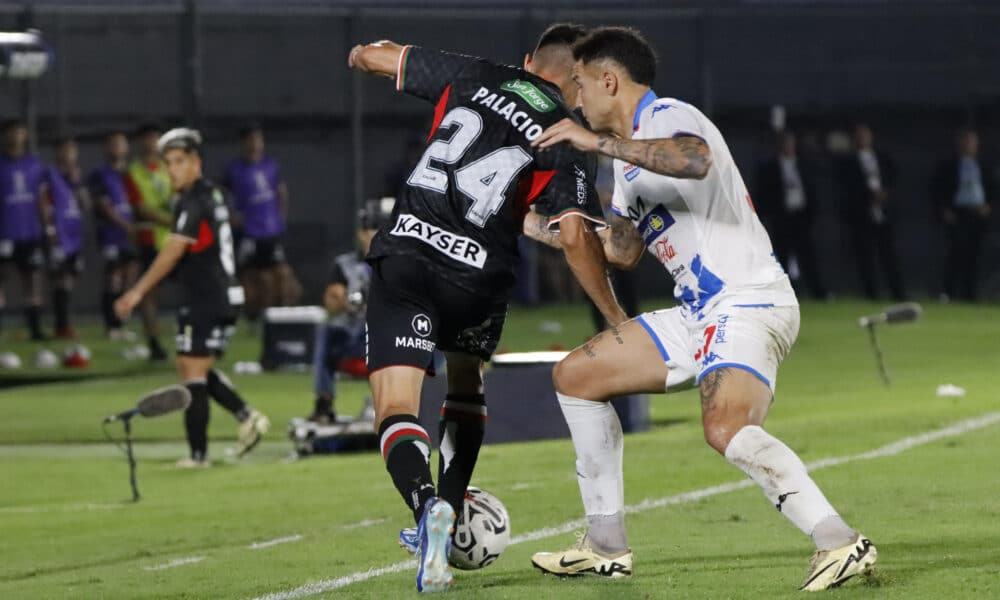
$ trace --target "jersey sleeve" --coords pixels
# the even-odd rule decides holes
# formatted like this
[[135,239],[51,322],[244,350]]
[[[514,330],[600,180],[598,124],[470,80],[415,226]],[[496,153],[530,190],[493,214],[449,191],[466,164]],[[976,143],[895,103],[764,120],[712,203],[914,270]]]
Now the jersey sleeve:
[[190,242],[194,243],[199,239],[200,225],[203,219],[204,213],[203,202],[187,200],[179,208],[178,213],[173,230],[173,233],[188,239]]
[[400,55],[396,81],[396,90],[433,102],[437,101],[445,89],[458,75],[464,68],[479,59],[469,56],[428,49],[417,46],[405,46]]
[[610,207],[610,211],[614,214],[620,217],[628,218],[627,203],[627,199],[618,182],[615,181]]
[[548,218],[548,226],[550,230],[558,230],[560,222],[565,218],[572,215],[580,216],[596,225],[598,229],[603,229],[606,225],[597,190],[595,186],[597,165],[596,157],[576,151],[567,144],[560,144],[554,153],[551,164],[542,159],[540,166],[551,168],[551,178],[535,202],[536,211]]
[[643,124],[652,132],[647,138],[672,138],[678,136],[694,136],[704,140],[705,136],[701,122],[695,110],[683,102],[660,100],[653,104],[647,124]]

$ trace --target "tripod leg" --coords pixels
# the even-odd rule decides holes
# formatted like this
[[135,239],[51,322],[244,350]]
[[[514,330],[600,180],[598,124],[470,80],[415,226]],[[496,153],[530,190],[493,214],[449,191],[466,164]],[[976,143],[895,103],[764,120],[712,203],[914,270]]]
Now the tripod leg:
[[125,433],[126,452],[129,465],[129,476],[133,497],[133,502],[139,502],[140,496],[137,485],[136,472],[136,463],[133,452],[132,444],[130,419],[124,419],[123,422]]
[[877,337],[874,323],[869,323],[866,327],[868,331],[870,340],[876,360],[880,375],[886,386],[891,385],[891,381]]

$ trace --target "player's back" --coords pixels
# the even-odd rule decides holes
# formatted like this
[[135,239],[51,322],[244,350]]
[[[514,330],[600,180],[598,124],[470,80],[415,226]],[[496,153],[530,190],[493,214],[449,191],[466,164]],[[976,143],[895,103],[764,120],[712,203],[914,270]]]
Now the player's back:
[[221,190],[205,179],[199,179],[188,189],[178,196],[175,210],[176,216],[175,233],[188,238],[191,243],[177,267],[177,276],[184,290],[185,303],[190,309],[224,315],[235,305],[242,304],[242,291],[236,283],[233,243],[228,211]]
[[513,283],[513,267],[517,259],[517,240],[527,208],[536,201],[543,204],[542,214],[555,215],[574,208],[588,216],[600,214],[593,186],[594,161],[564,145],[548,152],[536,152],[530,145],[549,125],[571,116],[555,86],[519,68],[494,64],[484,60],[407,46],[402,56],[397,88],[435,103],[434,122],[424,153],[408,177],[390,223],[373,241],[370,258],[404,253],[422,257],[434,273],[467,290],[488,295],[506,293]]

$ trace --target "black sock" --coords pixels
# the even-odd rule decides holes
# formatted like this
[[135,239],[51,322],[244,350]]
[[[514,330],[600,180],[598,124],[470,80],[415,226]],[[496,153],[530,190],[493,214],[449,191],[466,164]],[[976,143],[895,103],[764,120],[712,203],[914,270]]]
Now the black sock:
[[52,294],[53,308],[55,320],[55,324],[57,331],[66,331],[69,327],[69,314],[70,290],[58,287],[53,290]]
[[221,372],[215,369],[209,371],[207,378],[207,386],[208,394],[237,418],[241,422],[245,421],[249,416],[250,408],[235,390],[230,380]]
[[436,495],[429,465],[430,441],[426,431],[420,426],[416,417],[412,415],[394,415],[383,420],[379,429],[380,448],[388,471],[397,489],[408,506],[412,510],[416,523],[422,517],[424,505],[428,499]]
[[197,460],[204,460],[207,456],[207,431],[209,420],[208,388],[205,380],[194,380],[184,383],[191,395],[191,402],[185,413],[185,426],[192,459]]
[[44,338],[41,328],[40,321],[40,307],[33,305],[29,305],[24,308],[25,319],[32,339],[36,340]]
[[150,358],[154,360],[165,359],[167,355],[165,350],[156,336],[149,336],[147,341],[150,352]]
[[457,513],[461,514],[467,487],[470,482],[484,436],[487,413],[484,394],[448,394],[444,403],[439,424],[439,459],[438,482],[439,496],[448,501]]
[[315,401],[314,412],[315,415],[334,415],[333,406],[333,399],[329,397],[317,396]]
[[106,330],[112,330],[122,328],[122,322],[117,316],[114,311],[114,303],[119,295],[118,293],[105,290],[102,295],[101,305],[104,319],[104,323]]

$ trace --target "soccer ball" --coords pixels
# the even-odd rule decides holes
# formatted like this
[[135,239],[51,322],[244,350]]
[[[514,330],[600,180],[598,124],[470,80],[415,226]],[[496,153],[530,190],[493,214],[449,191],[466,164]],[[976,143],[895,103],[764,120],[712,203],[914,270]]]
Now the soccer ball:
[[10,352],[0,353],[0,369],[19,369],[22,365],[21,361],[17,354]]
[[470,486],[466,493],[464,507],[457,519],[449,560],[450,565],[463,570],[474,570],[483,568],[494,562],[503,552],[510,542],[510,520],[507,510],[498,498],[486,491]]
[[34,366],[39,369],[52,369],[58,367],[60,363],[59,357],[53,352],[47,349],[41,349],[35,354],[34,361]]

